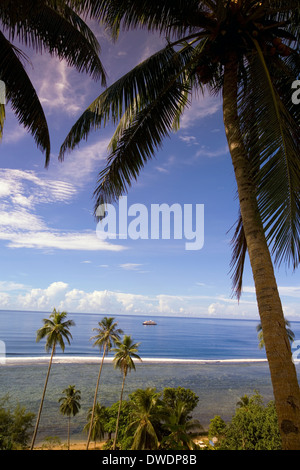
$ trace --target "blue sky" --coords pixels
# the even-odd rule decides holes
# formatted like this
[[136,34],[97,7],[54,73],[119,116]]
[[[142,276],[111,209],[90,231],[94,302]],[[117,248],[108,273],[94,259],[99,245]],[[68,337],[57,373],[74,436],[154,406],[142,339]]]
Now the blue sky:
[[[111,127],[95,132],[61,163],[57,159],[59,148],[72,125],[81,113],[102,90],[100,84],[69,68],[65,64],[44,54],[40,56],[26,50],[32,62],[26,66],[44,107],[51,133],[52,145],[51,164],[45,170],[43,156],[35,146],[33,139],[20,127],[8,105],[4,136],[0,146],[1,163],[0,208],[0,309],[34,310],[51,311],[53,307],[70,312],[93,312],[108,315],[126,314],[165,315],[235,318],[258,318],[252,275],[247,261],[244,279],[244,291],[240,304],[232,297],[230,269],[232,227],[238,216],[238,206],[234,176],[224,132],[220,99],[208,97],[194,100],[190,109],[184,115],[180,130],[164,143],[163,147],[147,165],[128,194],[128,206],[138,202],[150,209],[151,204],[204,204],[204,247],[197,251],[185,251],[185,240],[98,240],[96,233],[96,222],[93,216],[93,194],[98,173],[104,166],[108,143],[113,131]],[[93,25],[102,46],[101,57],[111,83],[137,63],[158,49],[163,43],[158,37],[141,32],[123,34],[117,44],[110,43],[104,31]],[[283,266],[276,274],[286,317],[292,320],[300,320],[299,300],[300,296],[299,272],[292,273]]]

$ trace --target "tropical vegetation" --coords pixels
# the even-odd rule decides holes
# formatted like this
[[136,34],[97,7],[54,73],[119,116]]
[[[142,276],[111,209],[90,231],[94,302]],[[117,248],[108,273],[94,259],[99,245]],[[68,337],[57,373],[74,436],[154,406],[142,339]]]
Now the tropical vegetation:
[[37,332],[36,342],[38,342],[45,338],[46,338],[45,348],[48,353],[51,349],[51,354],[41,400],[34,431],[31,446],[31,451],[34,446],[39,424],[43,406],[52,363],[57,346],[58,344],[63,352],[65,349],[65,339],[70,345],[70,340],[72,336],[69,330],[71,326],[75,325],[74,320],[66,320],[67,312],[59,312],[54,308],[49,318],[42,319],[44,324]]
[[[180,451],[201,450],[281,450],[282,446],[275,406],[273,401],[265,403],[261,395],[256,390],[252,396],[245,395],[237,402],[235,412],[230,420],[226,422],[218,414],[211,419],[208,431],[204,431],[199,421],[193,418],[194,409],[189,401],[181,401],[182,393],[194,397],[193,404],[198,403],[198,398],[192,390],[180,387],[174,388],[166,388],[160,392],[154,388],[150,387],[145,389],[138,389],[131,393],[126,400],[122,400],[121,414],[119,415],[119,402],[114,403],[110,406],[104,406],[99,403],[96,404],[91,438],[96,446],[98,441],[106,442],[102,449],[111,449],[113,444],[111,437],[116,428],[117,419],[119,416],[119,430],[117,444],[118,449],[125,450],[157,450],[166,451],[175,450]],[[18,404],[14,409],[7,405],[9,397],[3,397],[0,402],[0,450],[21,450],[27,448],[34,415]],[[45,438],[43,448],[62,447],[61,440],[57,437],[50,436]],[[171,409],[166,399],[166,390],[176,396],[176,409]],[[88,432],[90,423],[92,409],[90,408],[83,431]],[[203,443],[201,448],[198,444],[199,436]],[[70,385],[67,390],[75,387]]]
[[59,399],[60,405],[60,412],[68,417],[68,428],[67,447],[69,451],[70,445],[70,420],[71,416],[75,416],[79,412],[81,407],[80,402],[81,398],[81,394],[80,390],[76,390],[74,385],[69,385],[68,388],[64,389],[63,392],[64,395]]
[[225,423],[220,416],[216,416],[211,421],[209,429],[209,434],[210,438],[216,437],[217,441],[213,447],[219,450],[281,450],[282,446],[275,406],[273,401],[264,405],[262,397],[257,391],[252,397],[244,396],[237,407],[234,415],[229,423]]
[[116,341],[116,348],[114,348],[115,354],[113,361],[114,361],[114,367],[120,370],[123,376],[122,383],[120,398],[117,420],[115,433],[113,445],[113,450],[117,449],[116,448],[120,415],[124,390],[125,380],[127,375],[131,370],[135,370],[135,364],[133,359],[142,360],[137,353],[139,344],[137,343],[133,343],[131,336],[127,335],[124,335],[123,341]]
[[100,173],[95,191],[95,212],[99,204],[113,202],[129,190],[145,165],[162,145],[165,138],[178,128],[185,109],[192,104],[195,94],[208,93],[222,97],[224,125],[237,185],[240,211],[233,241],[232,269],[234,290],[238,298],[241,294],[244,265],[247,254],[252,268],[258,306],[281,434],[283,449],[300,449],[300,391],[284,320],[283,311],[275,276],[273,263],[285,262],[297,268],[300,256],[300,218],[299,109],[291,100],[291,85],[299,74],[299,20],[300,6],[298,0],[192,0],[188,2],[180,0],[150,1],[86,0],[80,3],[92,17],[105,23],[117,39],[120,30],[143,28],[160,35],[167,40],[165,47],[139,64],[109,87],[92,103],[73,126],[61,148],[60,157],[73,148],[93,130],[112,122],[116,127],[106,165]]
[[[205,449],[224,450],[278,450],[283,449],[276,408],[274,402],[265,403],[261,395],[256,390],[253,396],[244,395],[237,401],[235,413],[230,421],[226,422],[218,415],[211,419],[206,444],[199,445],[198,440],[206,435],[199,421],[193,415],[200,399],[191,389],[166,387],[160,392],[154,387],[138,388],[124,399],[124,385],[128,372],[136,369],[135,360],[141,361],[138,351],[139,343],[135,343],[130,336],[125,334],[122,340],[117,338],[121,330],[117,328],[113,318],[104,317],[98,324],[100,328],[93,329],[99,332],[95,337],[99,344],[105,345],[104,337],[110,346],[114,332],[115,344],[113,362],[114,368],[121,371],[122,382],[120,400],[108,406],[109,396],[103,393],[102,402],[97,401],[95,406],[89,408],[85,426],[81,429],[90,434],[90,438],[95,444],[100,441],[102,449],[139,450],[179,450],[184,451]],[[14,410],[7,406],[9,396],[0,399],[0,450],[27,449],[34,415],[18,404]],[[66,319],[68,313],[54,309],[49,318],[42,319],[44,324],[37,332],[37,341],[46,338],[46,350],[51,352],[42,398],[30,448],[33,449],[36,437],[51,366],[57,345],[64,351],[66,340],[69,344],[72,336],[69,330],[75,322]],[[63,391],[58,400],[60,413],[68,417],[67,449],[70,450],[70,419],[81,412],[81,392],[73,385],[69,385]],[[51,436],[43,440],[48,440],[47,448],[60,445],[60,438]]]
[[32,426],[32,422],[34,418],[34,413],[26,411],[25,407],[18,404],[13,409],[9,403],[9,396],[6,396],[0,399],[0,450],[22,450],[27,448],[30,433]]
[[91,436],[96,405],[101,374],[105,356],[111,349],[113,344],[120,340],[120,335],[124,334],[121,329],[117,328],[117,324],[113,318],[104,317],[101,322],[98,323],[98,328],[94,328],[94,331],[97,331],[97,335],[94,336],[90,339],[95,339],[94,346],[98,346],[100,351],[103,349],[103,353],[98,376],[95,390],[93,406],[91,412],[90,425],[89,429],[88,434],[86,449],[88,449]]
[[[107,412],[106,408],[102,405],[100,403],[96,402],[95,406],[89,410],[87,418],[87,423],[84,429],[89,435],[89,439],[92,439],[96,445],[97,440],[102,440],[105,435],[105,424],[107,417]],[[88,445],[85,449],[88,450]]]

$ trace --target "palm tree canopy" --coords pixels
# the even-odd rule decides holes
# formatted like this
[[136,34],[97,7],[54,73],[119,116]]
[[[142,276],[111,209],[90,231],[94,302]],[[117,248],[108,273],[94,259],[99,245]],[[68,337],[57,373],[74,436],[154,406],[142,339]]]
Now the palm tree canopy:
[[[0,19],[1,23],[0,40],[0,78],[6,85],[6,97],[19,121],[32,135],[38,147],[46,153],[46,166],[49,162],[50,150],[50,141],[48,127],[45,115],[35,89],[25,69],[24,63],[28,60],[24,53],[13,42],[29,47],[40,53],[45,51],[66,61],[68,65],[74,67],[80,72],[85,72],[91,75],[93,79],[101,79],[102,85],[106,84],[106,74],[99,58],[100,46],[94,34],[80,16],[75,3],[65,0],[2,0],[0,6]],[[0,132],[2,136],[3,124],[3,108],[0,117]],[[81,8],[79,12],[83,13],[85,9]]]
[[135,364],[133,359],[137,359],[137,360],[141,361],[141,359],[137,353],[138,349],[140,343],[133,343],[131,336],[127,335],[124,335],[123,341],[116,341],[116,348],[112,349],[116,352],[113,360],[115,368],[119,368],[125,376],[133,369],[135,370]]
[[[91,436],[94,441],[95,441],[104,437],[105,433],[105,423],[107,420],[107,411],[106,407],[97,402],[95,406],[94,414],[91,432]],[[90,422],[92,418],[92,408],[91,408],[88,413],[88,418],[87,416],[88,421],[84,427],[84,431],[89,431],[90,426]]]
[[110,317],[111,318],[105,317],[99,323],[98,321],[99,328],[95,328],[92,330],[97,331],[97,334],[89,339],[95,339],[93,346],[98,346],[100,350],[106,345],[106,354],[111,349],[113,344],[120,340],[120,337],[123,333],[122,329],[117,328],[117,322],[114,322],[114,318]]
[[[117,38],[120,29],[145,28],[168,38],[165,47],[141,63],[105,90],[87,109],[73,126],[61,148],[60,157],[73,148],[93,130],[101,128],[110,122],[117,126],[109,147],[109,153],[106,167],[100,172],[95,193],[95,213],[99,204],[115,201],[128,190],[148,160],[152,158],[167,136],[179,128],[181,116],[186,108],[191,105],[195,93],[207,92],[214,95],[222,92],[225,65],[233,61],[237,64],[238,96],[237,107],[239,115],[239,126],[247,153],[260,213],[268,242],[277,263],[286,261],[296,268],[300,259],[300,163],[299,159],[300,127],[300,108],[291,102],[291,84],[299,75],[299,26],[300,0],[264,0],[259,2],[246,0],[192,0],[188,2],[181,0],[151,0],[121,2],[117,0],[85,0],[82,4],[93,17],[105,22]],[[232,263],[234,288],[239,296],[241,291],[244,261],[247,247],[240,219],[233,240],[233,254]]]
[[177,449],[189,449],[191,450],[196,448],[193,438],[199,431],[203,430],[203,428],[199,421],[200,420],[188,418],[188,406],[184,401],[178,400],[173,408],[167,408],[168,412],[167,418],[165,421],[165,427],[171,433],[162,440],[163,446],[173,445],[175,444]]
[[64,389],[63,392],[66,396],[62,396],[59,400],[60,406],[60,412],[65,415],[70,416],[75,416],[79,411],[81,407],[80,402],[81,398],[81,394],[80,390],[76,390],[74,385],[69,385],[68,388]]
[[161,394],[156,392],[156,388],[149,388],[145,389],[139,389],[130,395],[130,404],[131,408],[130,419],[130,424],[128,428],[128,431],[134,427],[135,431],[131,450],[157,449],[159,443],[156,428],[160,421],[162,414],[161,408],[159,406],[160,401],[159,400]]
[[47,352],[57,344],[61,347],[63,352],[65,348],[65,339],[70,345],[70,340],[72,336],[69,330],[70,327],[75,325],[74,320],[65,320],[68,312],[59,312],[54,309],[49,318],[43,319],[44,325],[37,331],[37,335],[36,340],[38,342],[46,337],[46,343],[45,348]]

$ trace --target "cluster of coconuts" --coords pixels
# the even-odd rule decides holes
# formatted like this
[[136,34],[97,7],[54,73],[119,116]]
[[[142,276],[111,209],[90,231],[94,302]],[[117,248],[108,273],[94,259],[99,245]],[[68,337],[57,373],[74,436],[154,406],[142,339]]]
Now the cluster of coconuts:
[[198,65],[196,68],[196,72],[202,83],[205,84],[209,82],[212,78],[212,73],[211,69],[208,65],[204,64],[202,65]]
[[[269,51],[270,55],[274,55],[277,53],[283,56],[288,56],[291,54],[291,50],[289,47],[282,43],[282,42],[281,38],[277,37],[275,37],[272,41],[272,47],[269,48]],[[259,33],[256,29],[252,32],[252,36],[255,38],[258,37]]]

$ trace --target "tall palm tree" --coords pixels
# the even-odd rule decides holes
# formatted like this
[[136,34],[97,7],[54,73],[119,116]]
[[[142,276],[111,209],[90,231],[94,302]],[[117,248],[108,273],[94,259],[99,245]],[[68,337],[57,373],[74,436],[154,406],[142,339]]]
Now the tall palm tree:
[[68,417],[68,434],[67,445],[68,451],[70,448],[70,420],[71,416],[75,416],[79,412],[81,407],[80,402],[81,398],[81,394],[80,390],[76,390],[74,385],[69,385],[68,388],[64,389],[62,393],[65,395],[59,399],[60,407],[60,412]]
[[118,412],[116,425],[116,429],[113,444],[113,450],[117,449],[116,448],[116,444],[118,432],[119,422],[125,381],[128,372],[130,372],[133,368],[135,371],[135,364],[133,359],[141,360],[137,353],[138,351],[138,347],[140,343],[133,343],[131,336],[125,334],[122,342],[118,341],[116,343],[117,348],[114,348],[115,354],[113,361],[114,361],[114,367],[120,369],[123,375],[121,391]]
[[159,398],[161,394],[156,392],[156,388],[149,388],[145,389],[137,389],[130,397],[131,412],[130,417],[130,425],[127,427],[129,432],[133,427],[135,430],[131,450],[156,450],[159,444],[159,440],[157,434],[157,424],[160,423],[161,414],[161,410],[159,406]]
[[138,65],[103,92],[88,108],[73,126],[61,148],[60,157],[73,148],[94,129],[98,129],[110,121],[117,126],[111,144],[106,167],[100,172],[95,194],[95,205],[115,201],[128,190],[148,160],[152,158],[166,136],[179,128],[181,115],[191,103],[194,92],[217,94],[222,97],[224,125],[237,185],[240,213],[233,241],[233,281],[237,296],[241,295],[244,261],[248,252],[252,270],[281,434],[284,449],[300,449],[300,391],[284,321],[283,311],[275,277],[272,255],[276,264],[285,261],[297,268],[300,257],[300,163],[299,159],[300,127],[300,109],[291,102],[291,84],[299,74],[299,17],[300,11],[299,0],[191,0],[187,2],[180,0],[151,1],[85,0],[84,5],[92,15],[108,24],[116,37],[119,30],[142,27],[168,38],[165,47]]
[[89,410],[88,415],[88,421],[84,428],[90,435],[90,437],[94,442],[96,447],[97,439],[101,440],[105,435],[105,421],[107,417],[106,414],[106,407],[97,402],[95,406]]
[[117,328],[117,324],[113,318],[104,317],[101,322],[98,322],[99,328],[95,328],[92,330],[97,331],[97,335],[90,338],[95,339],[94,346],[98,346],[100,351],[103,349],[102,361],[101,361],[95,390],[94,399],[91,415],[90,426],[86,446],[86,450],[88,450],[93,424],[93,420],[94,416],[100,379],[105,356],[111,350],[112,346],[116,341],[120,340],[120,335],[123,334],[122,330]]
[[[256,329],[258,333],[259,345],[259,349],[260,349],[264,348],[265,344],[264,343],[262,326],[261,323],[259,323],[256,328]],[[290,323],[286,318],[285,320],[285,324],[288,338],[291,343],[295,340],[295,335],[291,329],[290,328]]]
[[[24,64],[28,59],[19,44],[30,47],[38,52],[46,51],[60,59],[65,59],[68,65],[74,67],[80,72],[85,71],[95,79],[101,78],[103,86],[105,83],[106,75],[99,57],[100,47],[95,36],[79,14],[78,3],[67,0],[2,0],[0,4],[0,79],[6,84],[6,98],[8,103],[10,102],[13,110],[18,120],[32,135],[37,145],[46,154],[46,166],[49,162],[50,152],[50,140],[48,126],[44,112],[35,89],[26,71]],[[0,105],[0,135],[2,135],[5,113],[4,105]],[[80,8],[80,14],[84,13],[84,9]]]
[[42,410],[51,367],[57,344],[58,344],[64,353],[65,346],[65,339],[70,345],[70,340],[72,336],[69,330],[70,327],[75,325],[74,320],[66,320],[67,313],[58,311],[54,308],[49,318],[43,319],[44,324],[37,332],[36,342],[46,338],[45,348],[47,352],[51,349],[51,354],[44,386],[40,405],[30,450],[33,449],[39,424]]

